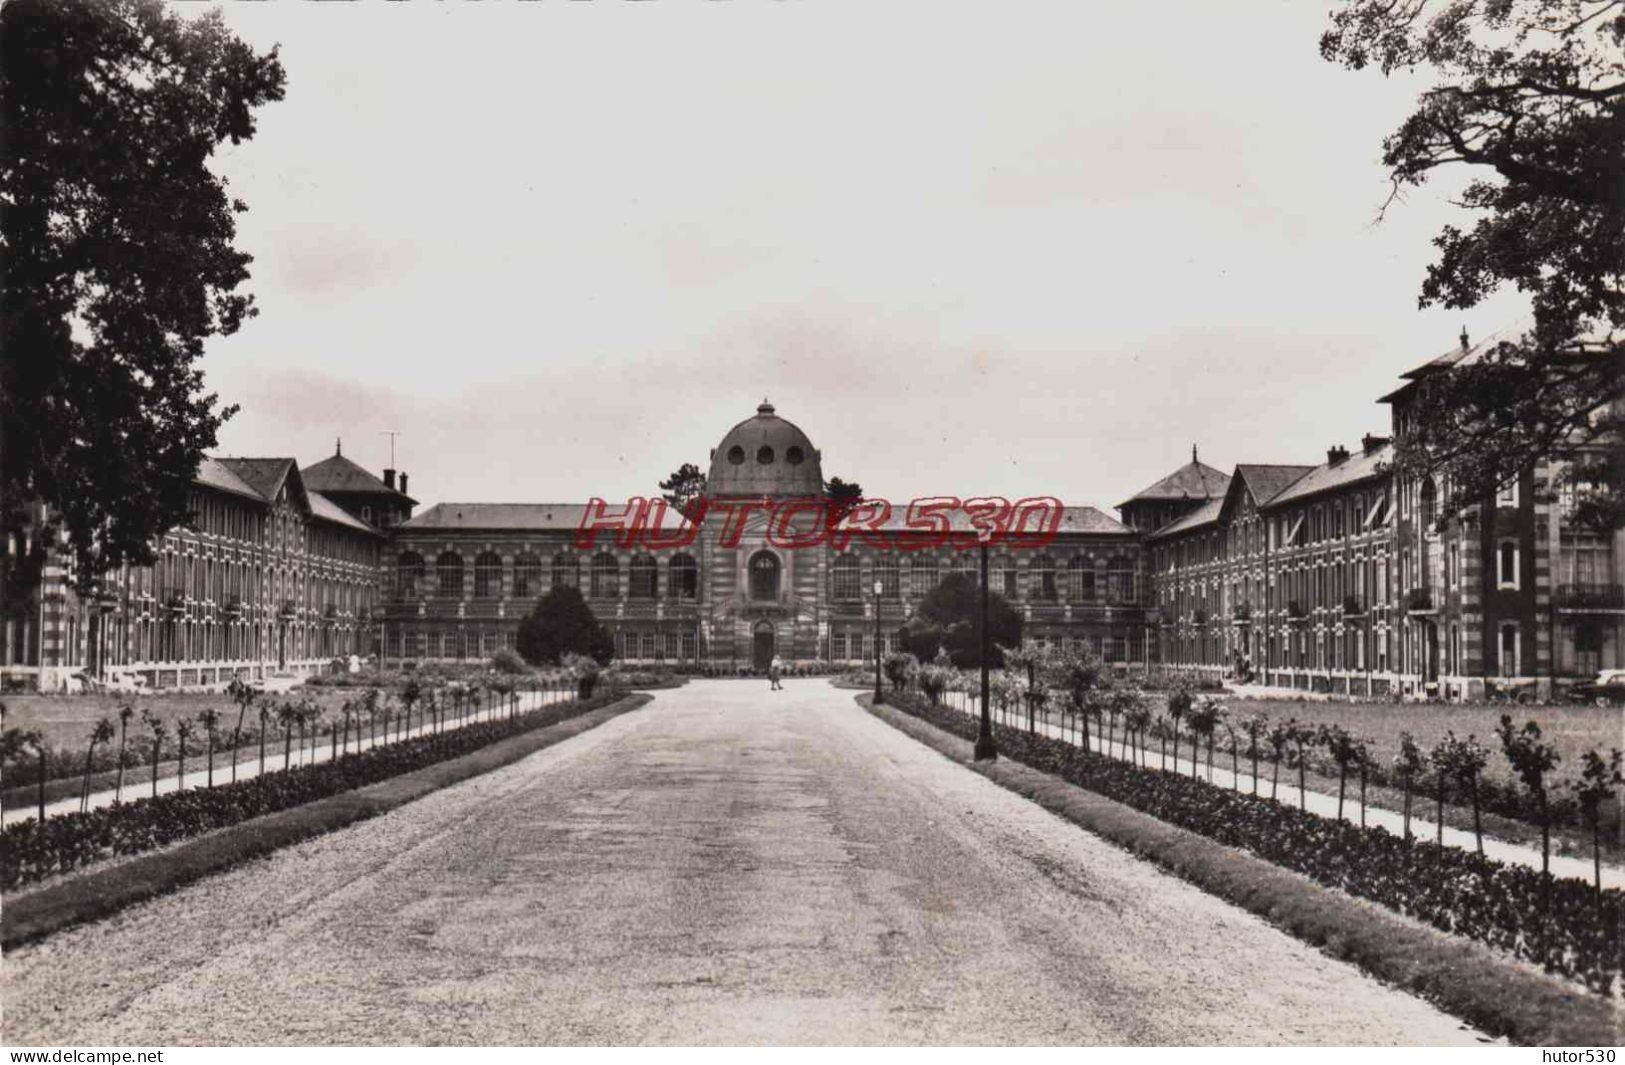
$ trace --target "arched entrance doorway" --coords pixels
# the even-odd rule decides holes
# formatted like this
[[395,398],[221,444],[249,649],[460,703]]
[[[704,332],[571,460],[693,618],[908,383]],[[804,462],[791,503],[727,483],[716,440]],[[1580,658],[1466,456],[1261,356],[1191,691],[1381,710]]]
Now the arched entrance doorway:
[[766,621],[758,621],[753,628],[752,651],[752,664],[756,670],[764,672],[768,669],[775,655],[775,632],[771,623]]

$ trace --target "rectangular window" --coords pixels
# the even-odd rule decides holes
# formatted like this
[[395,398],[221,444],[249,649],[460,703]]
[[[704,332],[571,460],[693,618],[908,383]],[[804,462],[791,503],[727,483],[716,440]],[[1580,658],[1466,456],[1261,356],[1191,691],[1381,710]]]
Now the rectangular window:
[[1516,590],[1519,586],[1519,550],[1516,541],[1504,540],[1497,547],[1497,570],[1498,588]]
[[831,643],[830,656],[831,660],[838,661],[846,659],[847,655],[847,641],[845,633],[835,633],[830,636]]
[[1520,672],[1520,660],[1521,642],[1519,626],[1514,622],[1507,622],[1500,625],[1499,675],[1504,678],[1510,678],[1518,676]]
[[1518,480],[1515,478],[1501,489],[1497,494],[1496,503],[1497,507],[1507,507],[1516,508],[1519,504],[1519,489]]
[[697,657],[697,643],[696,634],[692,631],[681,632],[681,658],[686,661],[694,661]]

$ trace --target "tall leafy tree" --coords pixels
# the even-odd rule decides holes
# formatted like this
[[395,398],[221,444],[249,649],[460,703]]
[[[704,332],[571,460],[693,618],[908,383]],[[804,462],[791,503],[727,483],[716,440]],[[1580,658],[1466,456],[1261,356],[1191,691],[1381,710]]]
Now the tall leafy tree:
[[694,507],[704,495],[708,476],[692,463],[684,463],[666,479],[658,483],[665,501],[687,517],[693,517]]
[[567,654],[587,655],[601,664],[608,664],[613,657],[613,639],[598,620],[578,589],[566,586],[556,586],[540,599],[530,613],[521,622],[516,635],[515,646],[522,657],[533,665],[558,665]]
[[[981,663],[980,614],[980,583],[968,574],[955,572],[948,574],[921,600],[914,613],[899,631],[902,647],[921,660],[934,660],[940,651],[945,651],[954,666],[961,668],[979,667]],[[989,631],[990,665],[996,668],[1003,665],[1002,647],[1020,647],[1023,621],[1021,615],[997,592],[989,591]]]
[[[29,502],[43,502],[70,540],[81,586],[123,561],[150,562],[150,543],[161,530],[186,520],[190,482],[221,424],[235,410],[205,391],[197,363],[209,337],[234,333],[255,310],[251,296],[240,291],[252,257],[234,247],[235,215],[247,208],[207,166],[216,147],[253,137],[255,108],[283,97],[284,72],[275,50],[260,55],[227,31],[218,13],[182,19],[158,0],[10,0],[0,7],[0,237],[6,294],[0,324],[0,484],[7,535],[19,544]],[[6,572],[9,594],[38,577],[39,547]]]
[[1507,283],[1530,296],[1533,328],[1493,344],[1479,360],[1421,380],[1412,423],[1402,436],[1396,466],[1406,472],[1446,470],[1459,502],[1474,502],[1553,451],[1595,445],[1566,475],[1586,502],[1580,518],[1605,529],[1625,521],[1625,480],[1616,443],[1622,427],[1618,409],[1625,329],[1625,0],[1342,0],[1319,44],[1323,57],[1353,69],[1378,68],[1385,74],[1425,67],[1435,78],[1412,112],[1382,144],[1395,198],[1441,171],[1467,171],[1474,176],[1456,201],[1477,217],[1470,230],[1448,224],[1433,241],[1438,253],[1421,286],[1420,306],[1471,307]]
[[842,521],[864,498],[863,490],[860,484],[835,477],[825,481],[824,486],[825,497],[828,504],[828,524],[832,529]]

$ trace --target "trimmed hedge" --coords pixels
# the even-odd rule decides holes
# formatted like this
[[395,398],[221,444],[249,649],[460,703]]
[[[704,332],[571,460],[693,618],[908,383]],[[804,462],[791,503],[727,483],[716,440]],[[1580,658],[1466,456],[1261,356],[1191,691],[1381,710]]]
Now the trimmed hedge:
[[[1323,884],[1375,902],[1444,931],[1486,943],[1607,995],[1625,967],[1625,891],[1610,889],[1598,894],[1584,880],[1551,878],[1532,868],[1496,862],[1468,851],[1414,839],[1406,841],[1380,827],[1365,828],[1301,811],[1293,806],[1214,786],[1195,778],[1120,761],[1058,740],[995,724],[998,744],[1003,755],[1226,845],[1243,849]],[[931,707],[912,694],[891,699],[893,706],[963,738],[974,739],[977,720],[941,707]]]
[[88,811],[14,823],[0,831],[0,890],[9,890],[117,855],[139,854],[190,837],[374,783],[468,753],[502,739],[578,716],[621,698],[624,693],[610,689],[588,699],[547,706],[510,718],[469,724],[447,732],[418,736],[330,761],[273,772],[238,782],[163,794]]

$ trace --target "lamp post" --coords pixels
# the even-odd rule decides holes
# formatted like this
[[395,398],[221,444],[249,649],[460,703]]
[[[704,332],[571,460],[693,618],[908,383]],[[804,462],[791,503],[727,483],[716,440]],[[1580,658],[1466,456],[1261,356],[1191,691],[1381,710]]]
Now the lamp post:
[[981,713],[978,734],[973,750],[973,758],[977,761],[997,760],[997,751],[992,729],[990,713],[989,651],[990,647],[989,632],[988,549],[992,534],[992,529],[978,529],[980,560],[980,628],[979,637]]
[[874,674],[875,682],[873,702],[876,706],[884,702],[881,674],[881,599],[884,589],[884,583],[879,577],[873,583],[874,599],[875,630],[874,643]]

